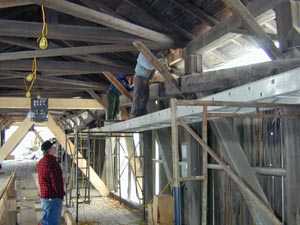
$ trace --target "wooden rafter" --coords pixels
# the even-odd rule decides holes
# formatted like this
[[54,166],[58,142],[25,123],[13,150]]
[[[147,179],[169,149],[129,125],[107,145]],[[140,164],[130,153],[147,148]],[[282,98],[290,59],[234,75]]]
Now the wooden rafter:
[[92,9],[73,3],[63,0],[44,0],[43,2],[46,7],[53,9],[57,11],[65,13],[73,16],[79,18],[99,24],[118,30],[135,35],[139,37],[154,41],[164,45],[169,45],[173,44],[172,39],[165,35],[155,31],[140,26],[126,21]]
[[[202,53],[208,50],[213,46],[213,42],[219,39],[232,30],[239,28],[242,24],[240,17],[236,16],[232,16],[214,27],[208,32],[202,35],[200,35],[193,39],[186,47],[186,51],[190,53],[190,54],[195,53],[201,54]],[[270,9],[274,8],[279,3],[285,1],[283,0],[255,0],[248,3],[247,7],[250,13],[255,17],[256,17]]]
[[[81,41],[99,43],[129,43],[133,41],[136,37],[131,35],[113,30],[109,28],[101,28],[97,27],[87,26],[56,24],[49,24],[48,27],[49,31],[47,37],[50,39],[66,40],[77,41]],[[0,36],[6,36],[17,37],[38,38],[42,27],[42,23],[21,21],[9,20],[0,19]]]
[[[70,75],[93,74],[98,74],[103,71],[121,72],[125,73],[129,73],[132,71],[126,71],[117,67],[106,65],[93,63],[70,61],[63,61],[65,62],[54,60],[42,59],[38,61],[38,72],[44,72],[50,76]],[[6,61],[0,62],[0,71],[7,71],[11,70],[16,71],[31,71],[32,67],[32,60],[20,60],[16,61]]]
[[246,24],[256,36],[258,39],[258,43],[266,52],[271,59],[278,59],[282,57],[280,52],[278,48],[276,47],[271,38],[267,35],[263,29],[257,22],[255,18],[243,3],[239,0],[222,0],[232,8],[234,12],[238,14],[243,20]]
[[24,51],[14,52],[4,53],[0,53],[0,61],[16,60],[23,59],[28,59],[36,57],[38,58],[49,57],[65,56],[84,55],[91,54],[106,53],[121,52],[136,51],[136,50],[133,46],[129,45],[119,45],[115,44],[117,45],[103,45],[91,46],[71,47],[61,48],[42,50]]

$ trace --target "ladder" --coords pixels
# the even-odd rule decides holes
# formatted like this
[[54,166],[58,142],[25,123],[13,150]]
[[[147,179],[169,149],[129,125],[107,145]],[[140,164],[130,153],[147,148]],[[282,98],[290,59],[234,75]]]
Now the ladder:
[[[78,225],[78,216],[79,204],[89,204],[90,202],[90,187],[91,189],[90,181],[91,149],[91,147],[90,132],[88,131],[87,135],[80,133],[76,128],[75,130],[74,141],[75,145],[76,161],[77,168],[75,172],[76,182],[76,196],[75,194],[76,202],[76,222]],[[83,159],[87,160],[84,166],[77,166],[79,165],[79,161]],[[84,189],[83,196],[81,190],[83,189],[83,191]]]
[[[92,153],[91,140],[90,132],[85,133],[81,133],[78,129],[74,129],[74,133],[68,137],[66,134],[66,139],[71,138],[73,142],[75,147],[73,155],[71,157],[71,168],[69,172],[69,183],[66,189],[67,193],[66,198],[66,203],[67,207],[75,207],[76,211],[76,222],[78,225],[78,213],[80,204],[89,204],[91,200],[90,192],[91,188],[90,179],[90,170]],[[83,165],[79,162],[84,158],[87,162]],[[67,151],[69,147],[66,140],[65,148]],[[68,160],[66,160],[66,168],[70,167],[69,166]]]

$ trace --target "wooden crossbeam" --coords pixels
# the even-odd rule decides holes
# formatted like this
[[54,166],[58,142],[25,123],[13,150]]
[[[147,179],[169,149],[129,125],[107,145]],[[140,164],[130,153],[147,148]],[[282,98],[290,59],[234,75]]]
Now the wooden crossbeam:
[[154,41],[163,45],[168,45],[168,46],[173,44],[173,40],[169,37],[164,34],[157,32],[129,22],[109,15],[74,3],[68,1],[62,0],[45,0],[41,2],[43,2],[46,7],[50,8],[63,13],[79,18],[86,20],[112,28],[118,30],[135,35],[142,38]]
[[33,123],[30,118],[26,118],[23,122],[15,132],[0,149],[0,161],[3,160],[5,160],[26,135],[33,125]]
[[115,75],[110,72],[103,72],[104,76],[114,85],[121,94],[125,95],[128,99],[132,101],[132,96],[128,90],[119,82],[115,76]]
[[167,67],[159,62],[159,61],[152,53],[143,43],[139,41],[135,41],[133,44],[144,56],[154,67],[155,69],[159,71],[161,75],[165,78],[165,80],[173,86],[174,90],[175,90],[179,93],[181,93],[181,91],[176,81],[169,71]]
[[[67,139],[66,138],[65,133],[58,125],[54,119],[51,115],[49,115],[47,125],[50,130],[55,136],[59,143],[63,146],[68,146],[67,150],[67,154],[69,154],[72,158],[76,153],[75,147],[71,140]],[[92,167],[89,168],[90,176],[90,181],[94,188],[99,191],[99,193],[103,196],[108,196],[109,194],[109,190],[105,184],[101,179],[99,176]],[[86,169],[85,169],[87,165],[87,162],[79,152],[78,155],[79,158],[78,163],[78,167],[85,176],[87,171]],[[76,161],[73,157],[73,160],[76,164]]]
[[97,90],[101,90],[106,89],[107,86],[102,84],[103,83],[94,82],[90,82],[92,81],[87,82],[79,80],[70,79],[58,78],[44,78],[43,76],[39,76],[38,79],[39,80],[44,81],[49,83],[65,85],[70,85],[83,87]]
[[257,38],[258,43],[261,47],[261,48],[265,50],[268,55],[271,59],[277,59],[282,58],[281,54],[279,50],[275,45],[270,37],[264,32],[263,28],[259,25],[255,19],[255,18],[243,3],[239,0],[223,0],[228,6],[232,8],[234,12],[238,14],[243,20],[246,24],[254,33]]
[[[92,74],[98,74],[103,71],[107,71],[129,73],[132,71],[128,71],[124,68],[120,68],[112,66],[100,64],[83,62],[69,61],[62,61],[64,62],[54,60],[42,59],[38,61],[38,72],[47,72],[46,75],[51,76],[71,75]],[[17,71],[31,71],[32,67],[32,60],[19,60],[17,61],[4,61],[0,62],[0,74],[2,70],[6,71],[10,70]]]
[[[104,28],[89,26],[70,25],[58,24],[48,24],[48,29],[49,31],[47,37],[50,39],[91,42],[94,43],[131,43],[136,37],[125,33],[119,32],[115,30],[108,28]],[[42,23],[32,22],[19,21],[15,20],[8,20],[0,19],[0,36],[11,37],[17,37],[38,38],[42,27]]]
[[2,8],[6,8],[15,7],[22,6],[31,5],[35,3],[37,1],[33,0],[1,0],[0,3],[0,9]]
[[136,51],[136,50],[133,46],[129,45],[97,45],[95,46],[90,46],[72,47],[60,48],[43,50],[23,51],[4,53],[0,53],[0,61],[16,60],[23,59],[28,59],[36,57],[39,58],[47,57],[66,56],[82,55],[93,54],[110,53],[117,52],[121,52]]
[[[96,100],[88,99],[73,99],[55,98],[51,98],[49,99],[48,100],[48,106],[49,110],[84,110],[88,109],[93,110],[102,110],[104,109],[103,105],[100,105]],[[30,109],[31,107],[31,101],[29,98],[15,97],[0,97],[0,109]]]

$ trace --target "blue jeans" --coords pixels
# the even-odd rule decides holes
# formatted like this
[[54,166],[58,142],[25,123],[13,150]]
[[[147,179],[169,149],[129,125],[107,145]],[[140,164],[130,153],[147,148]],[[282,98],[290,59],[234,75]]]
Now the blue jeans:
[[55,199],[41,199],[42,213],[41,225],[58,225],[60,224],[60,220],[62,208],[62,199],[58,198],[53,198]]

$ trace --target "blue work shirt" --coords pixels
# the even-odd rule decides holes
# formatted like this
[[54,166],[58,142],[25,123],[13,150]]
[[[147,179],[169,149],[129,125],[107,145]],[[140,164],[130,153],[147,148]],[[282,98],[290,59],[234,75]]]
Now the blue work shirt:
[[135,74],[136,76],[140,76],[148,79],[151,73],[154,69],[153,65],[146,59],[142,53],[139,53],[137,60],[137,63],[135,69]]
[[[129,91],[132,91],[133,89],[134,88],[130,86],[128,80],[127,80],[125,75],[124,74],[120,74],[117,76],[117,80]],[[111,84],[109,87],[108,91],[111,92],[112,92],[118,95],[122,95],[121,94],[114,85]]]

